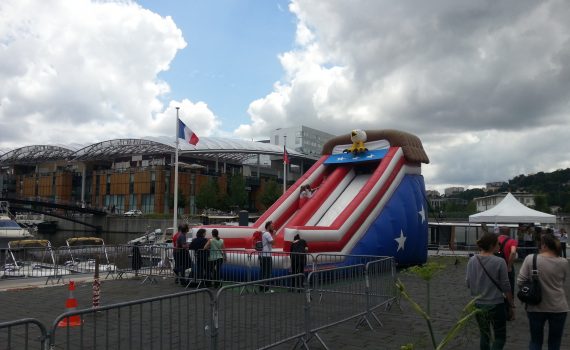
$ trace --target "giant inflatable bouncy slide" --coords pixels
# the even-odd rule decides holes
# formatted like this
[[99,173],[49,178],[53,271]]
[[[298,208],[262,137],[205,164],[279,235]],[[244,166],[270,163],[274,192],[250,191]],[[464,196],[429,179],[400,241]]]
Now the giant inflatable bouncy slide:
[[[340,254],[393,256],[399,265],[412,265],[425,263],[427,259],[428,222],[424,180],[421,174],[421,163],[430,163],[421,142],[417,136],[397,130],[353,130],[350,134],[339,136],[329,141],[323,148],[322,157],[293,185],[251,227],[229,226],[205,226],[208,231],[217,227],[227,249],[253,249],[252,234],[255,230],[262,230],[267,221],[272,221],[277,232],[273,250],[287,252],[296,233],[307,241],[311,253],[335,253]],[[300,206],[300,190],[308,184],[314,190],[312,197]]]

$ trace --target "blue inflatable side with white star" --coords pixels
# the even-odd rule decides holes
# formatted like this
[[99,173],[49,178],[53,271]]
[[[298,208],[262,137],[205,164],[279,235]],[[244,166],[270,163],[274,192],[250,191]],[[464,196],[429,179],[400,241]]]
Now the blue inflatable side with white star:
[[363,255],[370,255],[393,256],[400,266],[423,264],[427,261],[428,222],[424,180],[422,175],[406,175],[380,213],[370,226],[362,238],[355,246],[350,254]]

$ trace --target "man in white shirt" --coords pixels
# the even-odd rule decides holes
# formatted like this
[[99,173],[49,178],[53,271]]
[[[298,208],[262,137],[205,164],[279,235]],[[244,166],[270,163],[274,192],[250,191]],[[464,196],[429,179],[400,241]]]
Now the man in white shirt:
[[[267,279],[271,278],[272,270],[272,258],[271,254],[274,240],[274,234],[275,234],[273,225],[271,221],[268,221],[265,225],[265,229],[262,234],[262,244],[263,248],[259,258],[260,262],[260,279]],[[260,286],[260,291],[268,293],[274,292],[266,285],[263,286]]]

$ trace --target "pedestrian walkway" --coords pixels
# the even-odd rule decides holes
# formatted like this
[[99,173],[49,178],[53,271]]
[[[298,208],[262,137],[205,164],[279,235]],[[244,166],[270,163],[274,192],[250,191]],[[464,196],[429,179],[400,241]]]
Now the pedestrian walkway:
[[[366,328],[355,329],[356,321],[350,321],[318,333],[332,349],[399,349],[403,344],[414,343],[416,349],[431,349],[426,323],[414,312],[406,301],[402,301],[400,309],[396,304],[388,310],[377,310],[377,314],[383,325],[372,331]],[[30,317],[35,318],[50,327],[57,316],[65,311],[65,301],[68,296],[67,285],[63,284],[55,286],[50,285],[44,286],[45,280],[34,281],[29,279],[20,281],[12,280],[0,280],[0,322]],[[446,268],[433,279],[431,286],[431,309],[437,336],[441,338],[452,325],[463,307],[470,299],[468,290],[465,286],[465,269],[467,260],[463,258],[456,259],[452,257],[433,257],[429,259],[447,264]],[[179,285],[174,284],[173,279],[159,277],[156,283],[141,284],[142,279],[102,280],[100,304],[105,305],[184,291]],[[517,320],[508,324],[508,337],[506,349],[527,349],[529,336],[528,324],[523,305],[517,304]],[[398,276],[404,283],[409,293],[420,305],[425,306],[427,301],[425,282],[414,276],[399,271]],[[479,334],[474,320],[465,330],[461,332],[448,349],[478,349]],[[89,308],[92,303],[92,278],[76,279],[77,284],[75,294],[80,308]],[[570,322],[567,322],[562,347],[570,347]],[[277,347],[277,349],[289,349],[294,344],[290,343]],[[320,349],[318,342],[310,341],[311,348]],[[283,298],[294,298],[293,293],[284,293]],[[566,280],[566,290],[570,292],[570,281]]]

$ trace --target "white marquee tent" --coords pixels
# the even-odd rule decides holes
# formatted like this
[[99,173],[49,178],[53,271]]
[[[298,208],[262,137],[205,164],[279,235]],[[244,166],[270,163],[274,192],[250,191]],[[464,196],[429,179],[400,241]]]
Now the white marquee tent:
[[474,214],[469,216],[469,222],[482,223],[556,223],[556,216],[531,209],[521,203],[509,192],[506,197],[498,204],[494,207],[481,213]]

